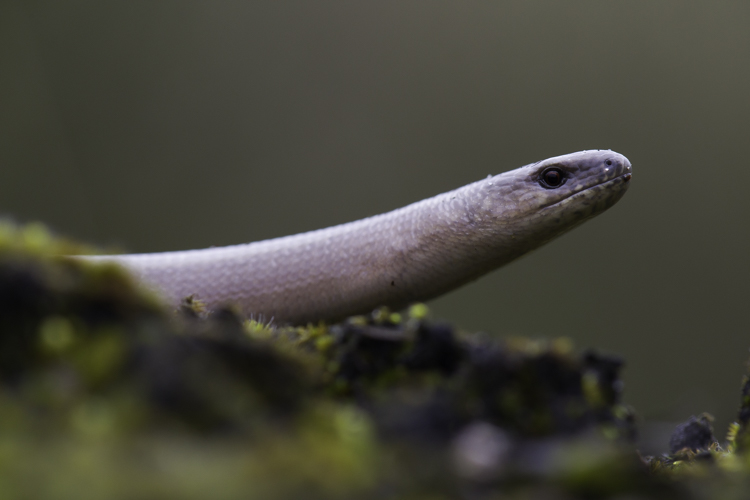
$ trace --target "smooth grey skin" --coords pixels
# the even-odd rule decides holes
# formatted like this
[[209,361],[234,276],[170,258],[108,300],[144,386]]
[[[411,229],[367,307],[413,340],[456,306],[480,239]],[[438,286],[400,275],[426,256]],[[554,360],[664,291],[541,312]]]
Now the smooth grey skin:
[[[175,305],[191,294],[205,303],[210,310],[226,305],[237,305],[244,315],[278,323],[301,324],[323,320],[337,320],[350,315],[365,313],[383,305],[395,308],[437,297],[523,255],[608,209],[622,197],[629,185],[632,165],[623,155],[607,150],[594,150],[555,157],[488,178],[387,213],[328,228],[270,240],[225,247],[161,253],[84,257],[88,260],[114,262],[122,265]],[[565,180],[558,188],[545,188],[540,181],[542,174],[552,167],[561,170]]]

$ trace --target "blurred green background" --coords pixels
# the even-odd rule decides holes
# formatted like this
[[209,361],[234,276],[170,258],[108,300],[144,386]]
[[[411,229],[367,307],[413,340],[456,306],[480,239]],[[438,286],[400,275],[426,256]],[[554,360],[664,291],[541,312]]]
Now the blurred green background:
[[0,213],[20,221],[42,220],[60,233],[104,245],[117,245],[132,251],[162,251],[249,242],[332,225],[387,211],[482,178],[552,156],[584,149],[609,148],[629,156],[635,171],[630,191],[615,208],[532,255],[432,303],[433,314],[471,330],[537,337],[567,335],[580,347],[592,346],[627,358],[625,398],[647,422],[680,420],[704,410],[716,415],[719,435],[735,416],[739,385],[750,345],[749,295],[750,251],[750,161],[750,3],[742,1],[517,1],[513,2],[147,1],[112,2],[3,0],[0,11]]

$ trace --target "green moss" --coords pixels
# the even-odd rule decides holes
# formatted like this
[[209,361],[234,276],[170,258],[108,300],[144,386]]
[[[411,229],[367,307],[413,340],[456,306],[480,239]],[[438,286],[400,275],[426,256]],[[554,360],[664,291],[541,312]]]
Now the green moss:
[[0,495],[4,498],[372,498],[566,498],[746,498],[749,485],[750,380],[744,382],[738,422],[730,428],[725,444],[715,440],[708,416],[690,419],[677,430],[669,454],[641,458],[634,447],[635,413],[621,401],[620,359],[591,352],[577,353],[569,340],[491,339],[458,331],[450,325],[430,322],[425,305],[414,305],[404,314],[383,309],[336,324],[286,328],[240,318],[231,308],[209,313],[203,304],[189,296],[176,313],[139,288],[118,266],[90,264],[59,255],[91,251],[89,247],[57,239],[41,225],[18,227],[0,223]]

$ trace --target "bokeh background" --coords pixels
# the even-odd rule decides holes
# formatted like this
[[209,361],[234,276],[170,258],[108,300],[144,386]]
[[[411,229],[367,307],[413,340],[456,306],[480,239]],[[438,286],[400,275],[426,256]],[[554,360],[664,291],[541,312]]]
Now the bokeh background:
[[43,221],[59,233],[103,245],[116,245],[131,251],[161,251],[248,242],[328,226],[383,212],[530,162],[583,149],[610,148],[629,156],[635,171],[630,191],[614,209],[531,255],[432,303],[433,314],[466,328],[500,335],[569,336],[577,345],[623,355],[627,361],[625,400],[635,406],[649,430],[706,410],[714,414],[720,435],[737,410],[739,385],[750,345],[750,226],[750,160],[750,2],[692,0],[607,2],[542,0],[502,2],[195,1],[173,0],[124,2],[3,0],[0,4],[0,214],[18,221]]

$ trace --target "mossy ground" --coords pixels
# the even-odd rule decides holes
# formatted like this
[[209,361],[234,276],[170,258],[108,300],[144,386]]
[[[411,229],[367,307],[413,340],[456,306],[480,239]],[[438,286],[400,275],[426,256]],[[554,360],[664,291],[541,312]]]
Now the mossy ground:
[[636,427],[633,410],[621,403],[620,359],[591,352],[577,353],[567,340],[496,339],[459,332],[449,325],[428,321],[425,306],[416,306],[402,315],[382,310],[335,325],[310,325],[305,328],[278,328],[242,319],[229,308],[206,315],[198,301],[188,300],[175,312],[136,286],[127,274],[112,265],[94,265],[59,256],[90,249],[51,237],[42,226],[0,225],[0,498],[100,499],[344,498],[403,499],[747,498],[750,493],[750,459],[747,427],[750,416],[750,383],[745,381],[741,412],[725,443],[715,441],[708,416],[690,419],[675,432],[668,455],[641,458],[633,444]]

